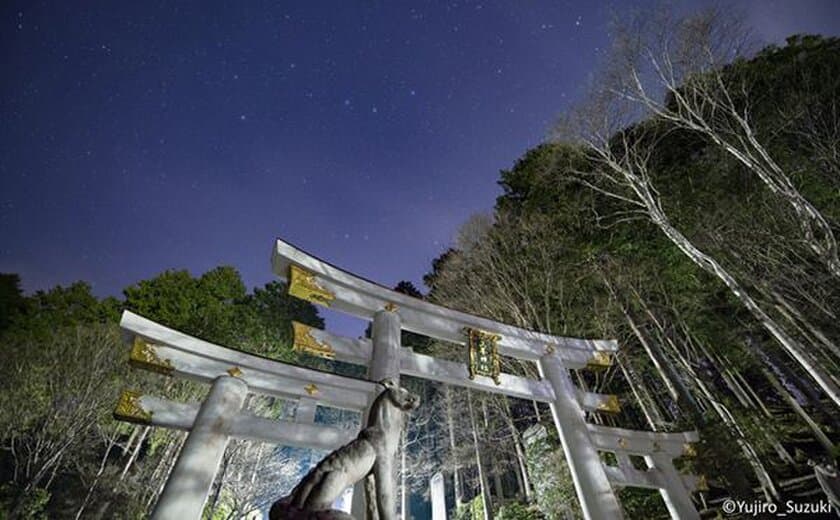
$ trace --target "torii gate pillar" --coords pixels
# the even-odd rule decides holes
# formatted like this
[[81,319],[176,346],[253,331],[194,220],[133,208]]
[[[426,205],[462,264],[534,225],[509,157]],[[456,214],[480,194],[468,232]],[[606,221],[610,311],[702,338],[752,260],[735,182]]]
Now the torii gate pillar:
[[241,380],[230,376],[220,376],[214,382],[207,397],[202,404],[170,476],[169,477],[152,516],[152,520],[172,520],[201,518],[203,508],[229,440],[229,430],[232,420],[240,412],[248,391],[248,385]]
[[[372,345],[372,355],[368,375],[369,380],[377,382],[389,377],[399,383],[400,371],[401,319],[395,309],[378,311],[374,314],[371,327]],[[354,485],[351,507],[352,515],[356,518],[362,519],[367,517],[364,487],[364,479]],[[365,427],[366,416],[362,417],[361,429]],[[376,398],[374,394],[371,398],[371,402]]]
[[539,365],[541,375],[551,383],[555,393],[555,401],[550,404],[552,415],[561,440],[564,453],[570,468],[577,495],[583,511],[584,517],[589,520],[623,519],[622,510],[605,472],[598,453],[590,439],[583,412],[576,398],[576,389],[567,370],[558,358],[550,353],[541,358]]
[[441,472],[436,472],[430,480],[430,493],[432,512],[432,520],[447,520],[447,516],[445,500],[445,488],[443,476]]
[[378,382],[385,378],[392,378],[399,383],[400,370],[401,324],[400,316],[396,310],[380,310],[374,314],[372,322],[372,357],[369,372],[369,380]]
[[693,504],[690,494],[687,489],[679,484],[682,482],[682,477],[674,467],[670,459],[659,456],[645,456],[645,460],[649,468],[657,468],[662,474],[666,483],[671,484],[664,487],[660,488],[660,493],[672,518],[678,518],[681,520],[699,520],[700,516]]

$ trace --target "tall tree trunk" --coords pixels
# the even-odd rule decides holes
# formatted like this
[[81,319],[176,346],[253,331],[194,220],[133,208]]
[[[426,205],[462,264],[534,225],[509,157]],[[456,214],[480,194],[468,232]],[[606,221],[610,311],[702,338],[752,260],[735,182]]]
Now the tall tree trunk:
[[101,460],[95,477],[88,488],[85,498],[77,511],[75,517],[76,520],[80,519],[82,514],[87,506],[94,491],[97,486],[102,475],[105,469],[108,458],[113,447],[116,444],[115,433],[111,433],[109,437],[109,442],[106,450]]
[[[455,424],[452,407],[451,385],[445,385],[446,414],[449,437],[449,444],[450,452],[454,455],[456,451]],[[461,478],[460,471],[456,458],[453,456],[453,473],[454,487],[456,507],[465,503],[464,498],[464,491],[463,482]]]
[[[716,413],[732,432],[742,452],[752,467],[767,500],[778,499],[778,493],[770,476],[749,440],[745,436],[741,427],[737,421],[723,404],[719,402],[703,381],[697,374],[691,362],[666,333],[663,326],[640,296],[636,293],[638,299],[645,308],[660,332],[660,336],[670,348],[675,360],[681,365],[700,394],[707,399]],[[705,422],[698,402],[691,396],[691,400],[694,404],[691,410],[694,421],[701,425]],[[718,372],[722,371],[710,353],[701,344],[700,346],[705,357],[714,367]],[[744,480],[739,476],[739,472],[728,472],[730,478],[740,482]],[[687,393],[691,395],[685,387],[681,386]],[[742,482],[739,487],[745,487]]]
[[748,392],[754,402],[766,417],[773,418],[771,413],[764,404],[763,399],[760,398],[752,387],[740,373],[739,371],[734,371],[734,374],[741,384]]
[[484,520],[492,520],[492,504],[486,472],[482,462],[476,423],[471,390],[467,390],[468,403],[474,450],[477,470],[479,478],[480,490],[483,501],[483,506],[484,512],[483,516]]
[[[669,375],[663,367],[668,362],[663,357],[660,351],[651,344],[641,331],[635,321],[621,302],[617,302],[627,323],[647,354],[660,378],[664,384],[669,394],[675,402],[679,402],[679,394],[674,383]],[[609,285],[611,292],[613,288]]]
[[526,483],[523,479],[523,473],[521,463],[524,462],[517,457],[516,464],[516,468],[514,471],[514,475],[515,475],[518,493],[517,495],[521,497],[526,503],[530,501],[530,497],[525,493],[526,487]]
[[[666,331],[664,326],[638,291],[634,288],[632,289],[635,298],[641,305],[649,318],[655,326],[659,341],[649,343],[650,355],[659,359],[660,364],[671,382],[676,401],[684,410],[687,406],[692,415],[697,416],[702,413],[699,405],[689,389],[685,386],[684,380],[674,368],[674,364],[661,349],[663,344],[670,346],[672,353],[678,356],[683,356]],[[630,315],[626,309],[622,308],[626,316]]]
[[658,223],[669,238],[699,266],[718,277],[729,288],[732,293],[756,319],[777,341],[806,371],[817,383],[836,405],[840,407],[840,390],[830,377],[803,352],[801,346],[780,327],[755,301],[737,281],[715,260],[698,249],[666,220],[662,215],[662,222]]
[[539,423],[541,423],[541,414],[539,408],[539,403],[536,401],[532,401],[533,406],[535,415],[535,420]]
[[142,431],[133,450],[120,475],[119,479],[123,480],[130,468],[136,460],[145,439],[150,430],[150,426],[144,426]]
[[144,427],[137,425],[133,425],[129,438],[126,442],[123,448],[122,453],[123,457],[127,456],[132,450],[131,449],[132,446],[139,433],[143,430]]
[[791,395],[774,374],[765,368],[762,372],[777,392],[786,401],[796,414],[800,416],[826,451],[829,455],[833,454],[834,445],[820,427],[800,405],[795,398]]
[[493,486],[498,502],[502,503],[504,499],[504,493],[502,479],[497,467],[493,474]]
[[[741,427],[729,411],[715,396],[709,389],[705,383],[696,373],[693,366],[681,353],[677,352],[677,359],[692,379],[697,389],[709,402],[716,413],[732,432],[745,457],[752,467],[768,501],[779,499],[778,491],[765,467],[751,443],[745,436]],[[740,472],[731,472],[731,477],[737,479]],[[699,415],[694,418],[702,424],[703,419]]]
[[652,399],[643,381],[637,381],[637,377],[631,366],[626,366],[619,356],[616,356],[616,362],[630,386],[632,392],[643,413],[648,424],[653,431],[657,431],[665,421],[660,412],[656,404]]
[[259,443],[257,446],[257,453],[256,460],[251,469],[250,484],[253,485],[256,481],[258,471],[262,463],[263,453],[263,443]]
[[401,434],[400,467],[400,486],[401,508],[400,508],[402,520],[410,520],[409,501],[409,495],[407,487],[407,467],[406,463],[407,453],[407,429],[404,429]]
[[524,450],[522,444],[521,436],[513,421],[512,414],[509,403],[506,396],[501,396],[500,398],[503,404],[503,415],[508,429],[511,435],[514,446],[518,469],[516,473],[517,479],[526,501],[530,503],[531,497],[530,481],[527,469],[527,464]]
[[[150,480],[154,486],[151,491],[146,504],[148,510],[156,500],[162,491],[174,466],[181,448],[187,435],[188,434],[179,432],[175,434],[170,442],[164,455],[152,475]],[[155,476],[160,474],[159,481]]]
[[[707,272],[717,277],[752,315],[805,370],[834,402],[836,406],[840,406],[840,389],[828,375],[803,352],[802,346],[784,331],[775,320],[764,311],[734,277],[715,259],[698,248],[670,222],[651,183],[646,163],[648,159],[645,151],[633,148],[637,143],[630,144],[628,135],[622,135],[623,157],[616,157],[609,143],[600,146],[590,142],[591,148],[609,168],[624,179],[624,184],[633,191],[637,201],[629,201],[643,207],[651,220],[666,236],[670,241],[694,263]],[[625,200],[630,200],[625,197],[619,196]]]
[[111,500],[109,499],[103,502],[96,511],[97,512],[90,516],[95,520],[99,520],[105,517],[105,514],[109,508],[111,504]]
[[791,322],[799,328],[803,336],[808,337],[812,344],[817,348],[828,349],[836,358],[840,359],[840,348],[826,337],[824,333],[815,326],[805,317],[777,291],[772,291],[772,295],[778,303],[777,310]]

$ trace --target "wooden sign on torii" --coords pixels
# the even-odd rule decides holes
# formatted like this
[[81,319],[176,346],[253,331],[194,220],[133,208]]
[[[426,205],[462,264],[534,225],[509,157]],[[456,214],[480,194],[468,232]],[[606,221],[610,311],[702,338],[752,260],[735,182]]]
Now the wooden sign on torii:
[[[567,338],[530,331],[409,297],[339,269],[279,239],[272,253],[272,271],[288,284],[290,294],[373,322],[371,339],[350,339],[299,324],[294,324],[294,348],[312,354],[368,367],[367,381],[299,367],[202,341],[126,311],[120,323],[131,345],[131,360],[137,366],[175,377],[184,377],[213,384],[210,394],[200,406],[183,404],[125,391],[115,414],[120,419],[190,431],[154,512],[153,518],[184,520],[199,518],[229,438],[235,437],[287,445],[332,449],[352,439],[356,432],[314,424],[316,405],[364,412],[380,390],[373,381],[405,375],[546,403],[550,406],[584,516],[589,519],[623,518],[614,487],[626,486],[659,489],[672,518],[699,518],[690,496],[701,484],[701,478],[677,472],[672,460],[683,455],[698,438],[696,432],[672,433],[645,432],[587,424],[585,411],[618,412],[618,397],[582,391],[573,384],[568,370],[607,364],[618,347],[615,341]],[[471,336],[492,337],[492,345],[484,345],[480,355],[492,358],[478,370],[469,364],[442,360],[401,348],[400,338],[402,329],[456,344],[469,344]],[[298,400],[295,421],[276,421],[250,415],[240,409],[248,392]],[[538,380],[495,371],[492,356],[499,354],[535,362],[542,378]],[[598,452],[614,453],[618,465],[605,466]],[[629,457],[643,456],[648,470],[635,469]],[[359,492],[354,494],[353,514],[361,513]]]

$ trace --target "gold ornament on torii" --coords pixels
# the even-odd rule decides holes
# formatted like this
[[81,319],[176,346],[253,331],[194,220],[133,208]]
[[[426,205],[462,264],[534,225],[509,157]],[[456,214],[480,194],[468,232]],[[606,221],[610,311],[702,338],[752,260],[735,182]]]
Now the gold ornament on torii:
[[297,352],[303,352],[315,356],[331,360],[335,359],[335,352],[331,346],[325,342],[318,341],[312,334],[313,327],[294,321],[292,322],[294,335],[293,344],[293,350]]
[[174,367],[170,359],[163,359],[158,355],[154,345],[149,343],[140,336],[135,336],[132,345],[129,358],[131,364],[147,370],[153,371],[167,376],[174,372]]
[[317,303],[329,307],[336,296],[317,282],[315,274],[295,265],[290,265],[289,277],[288,294],[310,302]]
[[474,380],[476,375],[486,376],[492,378],[496,385],[500,385],[500,360],[497,343],[501,339],[500,335],[494,334],[471,328],[465,328],[468,339],[467,343],[469,348],[469,378]]

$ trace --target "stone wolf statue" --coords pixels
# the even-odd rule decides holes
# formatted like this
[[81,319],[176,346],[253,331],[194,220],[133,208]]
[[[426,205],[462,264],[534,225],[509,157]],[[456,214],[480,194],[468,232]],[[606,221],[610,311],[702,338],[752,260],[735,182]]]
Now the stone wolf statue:
[[319,462],[298,484],[288,496],[273,504],[269,516],[270,520],[327,520],[352,519],[351,515],[338,511],[330,510],[330,506],[345,489],[364,478],[367,503],[367,520],[396,520],[396,496],[394,485],[393,464],[407,413],[419,407],[419,397],[402,388],[393,379],[387,378],[379,383],[385,388],[372,403],[366,426],[354,440],[332,452]]

